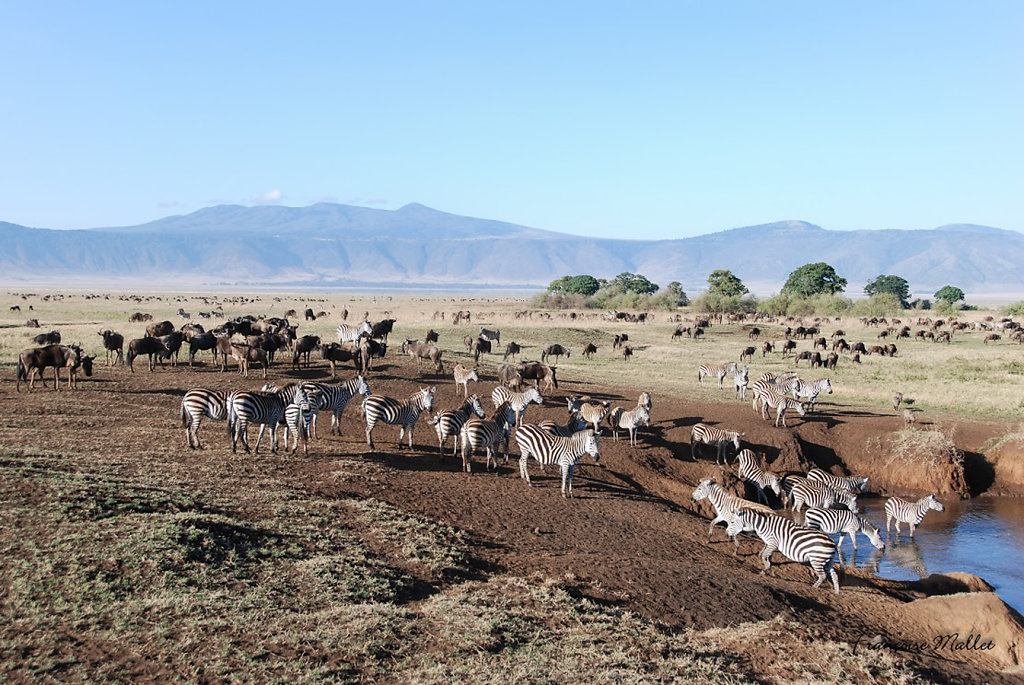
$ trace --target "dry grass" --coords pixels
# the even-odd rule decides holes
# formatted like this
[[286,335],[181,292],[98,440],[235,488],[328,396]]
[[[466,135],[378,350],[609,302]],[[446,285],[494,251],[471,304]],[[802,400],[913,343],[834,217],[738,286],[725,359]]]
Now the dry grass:
[[896,462],[931,467],[953,464],[962,467],[964,455],[957,447],[949,430],[922,430],[908,428],[894,432],[889,444],[886,464],[890,465]]

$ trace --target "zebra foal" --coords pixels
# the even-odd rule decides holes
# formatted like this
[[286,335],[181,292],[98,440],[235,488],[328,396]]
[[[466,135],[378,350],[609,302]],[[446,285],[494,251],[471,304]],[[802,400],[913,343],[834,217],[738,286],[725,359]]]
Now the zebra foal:
[[566,438],[556,436],[538,425],[526,424],[516,429],[515,438],[521,453],[519,464],[521,478],[525,479],[528,485],[532,486],[527,467],[528,460],[531,455],[540,465],[556,464],[560,466],[562,477],[562,497],[572,498],[572,479],[574,470],[583,454],[590,454],[597,463],[600,459],[598,434],[590,430],[579,431]]

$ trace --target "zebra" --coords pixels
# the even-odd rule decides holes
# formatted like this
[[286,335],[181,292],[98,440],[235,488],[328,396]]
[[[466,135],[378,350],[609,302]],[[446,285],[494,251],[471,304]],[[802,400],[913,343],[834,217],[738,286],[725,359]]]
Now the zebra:
[[[771,509],[735,496],[727,492],[710,478],[701,481],[692,493],[692,501],[699,501],[703,499],[708,499],[714,508],[716,516],[712,519],[708,532],[708,540],[712,537],[715,524],[720,522],[731,523],[739,511],[745,509],[752,509],[769,513],[773,513]],[[734,535],[729,535],[734,543],[734,555],[738,552],[739,542]]]
[[515,413],[516,421],[516,426],[522,425],[522,420],[528,406],[531,402],[539,405],[543,405],[543,398],[539,391],[535,388],[529,388],[525,391],[521,392],[515,392],[504,386],[496,386],[492,392],[492,402],[496,408],[502,404],[507,402]]
[[788,372],[780,376],[767,372],[752,384],[749,388],[752,393],[752,411],[759,411],[762,400],[762,395],[769,391],[786,395],[798,380],[796,374]]
[[505,464],[509,458],[509,450],[508,445],[511,428],[515,423],[515,414],[508,403],[502,403],[495,411],[490,419],[482,419],[472,416],[464,423],[460,431],[463,464],[463,468],[467,473],[471,472],[471,455],[477,449],[484,448],[486,452],[486,463],[485,468],[489,470],[492,462],[497,470],[497,459],[502,442],[505,448]]
[[356,326],[345,324],[339,324],[336,330],[337,337],[339,343],[353,342],[357,342],[362,335],[370,336],[372,332],[372,328],[369,322],[365,320]]
[[271,452],[277,452],[277,426],[284,419],[285,409],[290,402],[282,392],[250,391],[236,391],[229,395],[226,402],[227,412],[227,428],[232,444],[232,453],[236,452],[237,443],[241,441],[246,453],[251,452],[247,440],[248,426],[251,422],[261,424],[254,452],[258,455],[258,449],[265,429],[269,426],[272,444]]
[[[336,433],[340,436],[342,432],[340,420],[343,412],[352,398],[357,395],[369,396],[371,391],[363,375],[358,375],[351,379],[335,384],[307,382],[303,386],[319,391],[320,397],[318,409],[330,410],[332,412],[330,434]],[[313,436],[316,437],[316,417],[314,416],[312,427]]]
[[652,401],[651,394],[647,391],[643,391],[638,399],[638,406],[643,405],[649,413],[652,408]]
[[864,517],[849,511],[826,508],[810,507],[805,514],[804,525],[809,528],[822,531],[827,534],[839,533],[837,548],[841,549],[843,537],[848,534],[852,543],[854,551],[857,551],[856,533],[860,532],[865,535],[876,549],[885,549],[885,544],[881,538],[879,530]]
[[836,476],[819,468],[812,468],[807,475],[808,479],[821,482],[834,488],[841,491],[848,491],[852,493],[861,493],[865,491],[869,477],[859,477],[855,476],[843,477]]
[[759,501],[763,500],[765,504],[768,504],[765,488],[770,488],[781,500],[782,494],[781,479],[776,475],[763,469],[757,456],[750,449],[744,449],[737,455],[738,469],[737,475],[739,479],[751,483],[757,488]]
[[798,414],[802,416],[806,415],[804,404],[785,395],[774,390],[766,389],[759,393],[754,401],[760,403],[761,415],[763,419],[768,419],[767,412],[768,409],[774,409],[776,414],[775,427],[778,427],[780,419],[784,428],[787,426],[785,419],[785,412],[789,409],[794,409]]
[[816,481],[805,480],[794,485],[790,494],[792,508],[794,512],[800,512],[805,503],[810,507],[829,508],[836,504],[845,505],[853,514],[858,512],[856,496],[846,491],[840,491]]
[[[554,435],[562,437],[569,437],[578,431],[588,429],[589,425],[586,421],[582,419],[578,413],[571,413],[568,418],[565,425],[560,425],[552,420],[544,420],[540,421],[535,424],[543,428]],[[542,472],[545,467],[542,464]]]
[[448,436],[453,436],[453,457],[458,453],[460,430],[471,414],[483,419],[485,414],[478,395],[474,394],[468,397],[459,409],[439,411],[429,423],[435,426],[439,444],[439,451],[443,456],[443,447],[447,440]]
[[704,376],[716,378],[718,380],[720,389],[723,389],[723,385],[724,377],[729,373],[735,372],[737,366],[736,362],[728,362],[720,365],[715,365],[701,364],[698,368],[698,380],[702,385]]
[[574,396],[566,399],[569,414],[577,414],[586,422],[592,425],[595,432],[600,434],[600,424],[606,417],[609,413],[611,409],[609,402],[596,402]]
[[909,502],[898,497],[892,497],[885,503],[887,538],[891,539],[890,526],[893,519],[895,519],[896,535],[900,534],[900,523],[908,523],[910,528],[910,537],[913,538],[915,527],[920,525],[928,511],[933,509],[940,512],[944,511],[944,506],[939,502],[934,494],[930,494],[914,503]]
[[716,464],[723,462],[728,463],[726,451],[729,443],[732,443],[737,451],[740,449],[740,439],[745,433],[714,428],[703,423],[698,423],[691,429],[691,460],[697,461],[695,456],[698,443],[702,443],[715,446],[717,450],[716,457]]
[[525,479],[528,485],[532,486],[527,468],[528,457],[532,456],[542,465],[557,463],[561,467],[562,481],[562,497],[572,498],[572,483],[573,471],[584,453],[589,453],[598,464],[600,457],[598,433],[591,430],[582,430],[566,438],[555,436],[538,425],[526,424],[516,429],[515,437],[521,453],[519,464],[521,478]]
[[825,378],[810,383],[800,380],[791,390],[794,394],[794,398],[798,400],[805,399],[809,401],[810,408],[813,412],[815,402],[819,394],[824,391],[827,394],[832,394],[833,390],[829,379]]
[[400,425],[400,431],[397,445],[401,448],[401,440],[408,429],[408,447],[412,449],[414,427],[420,415],[425,411],[431,412],[436,391],[435,387],[421,389],[404,402],[383,396],[371,395],[362,401],[361,411],[366,423],[366,431],[367,443],[371,451],[375,449],[372,439],[372,430],[378,421],[393,425]]
[[476,367],[468,369],[460,364],[456,364],[454,368],[453,375],[457,389],[461,389],[463,397],[468,397],[468,382],[473,381],[479,381]]
[[834,566],[834,559],[837,554],[837,546],[828,535],[822,532],[798,526],[783,517],[767,515],[756,511],[744,510],[739,512],[727,528],[728,533],[733,536],[744,530],[753,530],[765,544],[760,556],[764,564],[763,573],[767,573],[771,567],[770,557],[777,550],[790,559],[810,566],[817,576],[817,580],[813,585],[816,589],[828,577],[831,581],[835,591],[839,594],[839,581]]
[[637,427],[642,424],[649,425],[649,412],[643,404],[639,404],[632,411],[628,411],[618,406],[609,413],[607,419],[612,429],[614,440],[618,442],[618,432],[620,429],[628,431],[630,439],[631,446],[636,447],[637,443],[636,437],[637,431]]
[[311,429],[318,406],[318,399],[311,401],[310,396],[301,385],[293,400],[285,409],[284,415],[285,429],[285,448],[287,449],[290,431],[294,436],[291,454],[295,454],[297,450],[299,437],[303,440],[304,455],[308,455],[308,445]]
[[208,417],[214,420],[222,420],[226,418],[226,393],[201,388],[189,389],[181,400],[180,415],[183,426],[186,430],[187,443],[190,449],[203,449],[199,439],[198,434],[203,418]]
[[744,365],[741,371],[738,366],[734,371],[734,385],[735,393],[739,395],[741,400],[745,399],[746,390],[749,383],[749,365]]

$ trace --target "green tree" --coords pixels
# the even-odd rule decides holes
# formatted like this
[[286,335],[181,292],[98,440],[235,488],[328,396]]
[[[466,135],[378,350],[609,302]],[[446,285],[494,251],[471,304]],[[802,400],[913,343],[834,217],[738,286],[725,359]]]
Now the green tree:
[[965,298],[965,294],[960,288],[950,285],[946,285],[935,293],[935,298],[938,300],[942,300],[951,305],[957,302],[963,301]]
[[659,286],[653,283],[642,275],[628,272],[623,272],[614,278],[608,285],[611,287],[617,287],[623,292],[631,292],[639,294],[652,294],[658,291]]
[[910,295],[909,285],[907,281],[901,277],[893,275],[880,275],[873,280],[867,283],[864,288],[864,292],[870,297],[883,294],[890,294],[898,298],[903,308],[908,308],[908,299]]
[[602,286],[597,279],[589,275],[566,276],[551,282],[548,288],[549,292],[573,293],[588,296],[593,295]]
[[806,264],[791,272],[788,279],[783,287],[781,292],[805,296],[809,296],[822,293],[831,294],[843,293],[847,284],[847,280],[837,275],[833,267],[823,262]]
[[715,270],[709,276],[707,280],[709,284],[709,291],[715,293],[728,297],[733,297],[742,295],[749,292],[748,288],[743,284],[741,280],[728,270]]

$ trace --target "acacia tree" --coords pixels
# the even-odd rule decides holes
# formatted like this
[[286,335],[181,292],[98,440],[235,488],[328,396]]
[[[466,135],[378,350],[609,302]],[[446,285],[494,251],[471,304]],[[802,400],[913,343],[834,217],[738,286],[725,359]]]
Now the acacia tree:
[[659,286],[652,282],[642,275],[628,272],[623,272],[614,278],[608,285],[619,288],[623,292],[631,292],[641,294],[652,294],[658,291]]
[[946,285],[935,293],[935,299],[945,301],[947,304],[952,305],[965,299],[965,294],[960,288],[950,285]]
[[843,292],[848,282],[845,278],[838,276],[832,266],[823,262],[806,264],[791,272],[781,292],[804,296],[809,296],[824,293],[835,295]]
[[870,297],[882,294],[890,294],[898,298],[903,308],[908,308],[908,299],[910,294],[909,285],[907,281],[901,277],[893,275],[880,275],[873,280],[868,282],[864,288],[864,292]]
[[597,292],[601,285],[597,279],[589,275],[584,274],[573,276],[565,276],[552,282],[547,289],[551,292],[561,292],[581,294],[585,296],[590,296]]
[[749,291],[739,278],[734,275],[730,270],[715,270],[709,276],[707,280],[709,284],[709,291],[729,297],[738,296],[748,293]]

